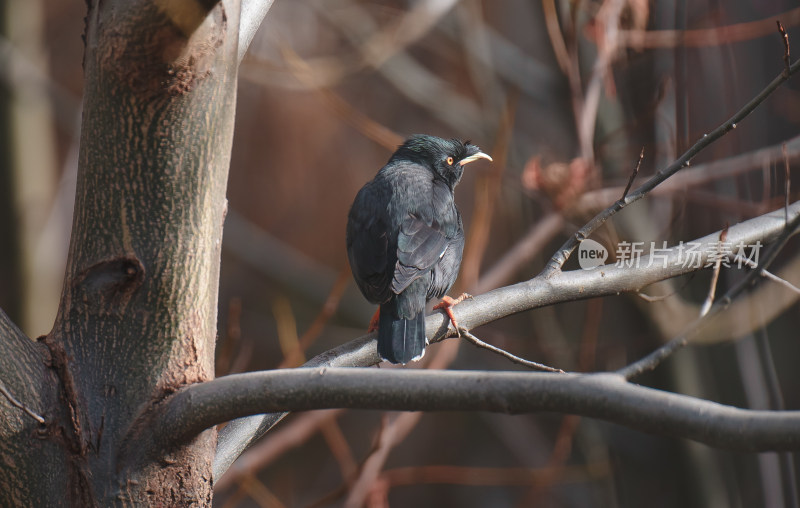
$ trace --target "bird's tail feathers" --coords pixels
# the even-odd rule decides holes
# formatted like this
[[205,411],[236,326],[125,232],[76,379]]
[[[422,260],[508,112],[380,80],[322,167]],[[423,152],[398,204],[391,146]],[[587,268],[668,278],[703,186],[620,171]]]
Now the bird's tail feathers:
[[397,364],[405,364],[411,361],[417,361],[424,356],[426,343],[425,330],[424,312],[418,312],[411,320],[398,317],[395,299],[380,306],[380,319],[378,331],[378,353],[382,359]]

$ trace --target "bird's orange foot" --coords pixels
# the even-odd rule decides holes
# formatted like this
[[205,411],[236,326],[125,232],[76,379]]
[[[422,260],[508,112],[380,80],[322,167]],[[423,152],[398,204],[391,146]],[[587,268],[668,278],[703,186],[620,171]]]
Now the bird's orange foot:
[[450,319],[452,325],[460,338],[461,335],[459,326],[451,308],[460,303],[464,300],[473,298],[473,296],[467,293],[462,293],[458,298],[454,299],[446,295],[441,300],[441,302],[434,306],[432,310],[437,310],[442,309]]
[[371,319],[367,331],[368,334],[377,331],[379,327],[380,315],[380,306]]

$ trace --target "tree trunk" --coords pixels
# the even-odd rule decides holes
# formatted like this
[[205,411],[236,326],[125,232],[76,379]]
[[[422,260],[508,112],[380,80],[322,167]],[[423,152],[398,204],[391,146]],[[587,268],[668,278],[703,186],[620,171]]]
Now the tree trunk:
[[77,194],[67,270],[58,315],[52,331],[37,344],[26,338],[0,314],[0,374],[8,392],[33,412],[44,416],[45,425],[11,404],[0,404],[0,502],[3,506],[114,505],[186,506],[210,504],[212,488],[211,466],[217,433],[210,429],[182,448],[146,454],[151,410],[167,396],[185,385],[212,379],[220,251],[235,104],[239,10],[238,2],[116,0],[91,3],[86,23],[85,88]]

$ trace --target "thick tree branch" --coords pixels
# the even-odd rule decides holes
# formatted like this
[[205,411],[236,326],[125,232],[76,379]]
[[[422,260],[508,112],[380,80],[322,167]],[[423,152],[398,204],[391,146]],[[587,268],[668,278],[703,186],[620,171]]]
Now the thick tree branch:
[[700,139],[680,157],[670,165],[661,170],[639,187],[629,194],[598,214],[565,242],[552,257],[544,273],[553,275],[562,268],[567,259],[580,242],[587,238],[610,218],[627,206],[641,199],[660,184],[682,169],[689,166],[692,158],[704,149],[733,129],[794,73],[800,69],[800,61],[796,61],[779,75],[757,95],[726,121]]
[[506,372],[302,368],[231,375],[185,388],[170,400],[154,428],[162,430],[154,436],[164,446],[187,441],[204,429],[233,417],[269,411],[295,411],[326,408],[349,408],[409,411],[487,411],[514,414],[544,411],[571,413],[605,420],[649,432],[683,437],[721,448],[744,451],[789,450],[800,449],[800,411],[760,411],[743,409],[627,383],[622,376],[611,374],[590,374],[586,375]]
[[[697,269],[678,262],[679,247],[664,251],[668,263],[648,263],[649,257],[642,258],[640,268],[634,269],[609,265],[592,270],[560,271],[551,276],[541,274],[531,280],[495,290],[465,301],[452,309],[458,321],[465,329],[472,329],[515,313],[567,301],[615,294],[627,291],[636,291],[658,281],[688,273]],[[237,419],[229,423],[220,433],[213,474],[218,478],[242,452],[280,420],[284,415],[275,413]],[[368,334],[311,359],[305,367],[352,367],[373,365],[379,362],[374,337]],[[784,211],[782,209],[729,227],[727,241],[734,245],[740,242],[748,246],[758,241],[766,243],[777,237],[784,229]],[[426,333],[434,342],[455,334],[455,330],[448,329],[449,321],[443,314],[432,314],[426,318]],[[719,231],[691,242],[700,244],[701,267],[717,252]],[[789,207],[790,218],[800,215],[800,201]]]
[[274,0],[242,0],[240,18],[239,29],[238,62],[242,61],[249,47],[272,5]]

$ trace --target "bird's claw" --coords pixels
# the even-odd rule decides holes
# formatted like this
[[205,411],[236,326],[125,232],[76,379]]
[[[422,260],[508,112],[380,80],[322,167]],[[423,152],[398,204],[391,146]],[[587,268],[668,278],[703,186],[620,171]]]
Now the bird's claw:
[[462,293],[460,296],[454,299],[446,295],[441,300],[438,304],[433,307],[433,310],[443,310],[448,317],[459,338],[461,337],[461,328],[458,324],[451,308],[460,303],[466,299],[471,299],[474,297],[467,293]]

